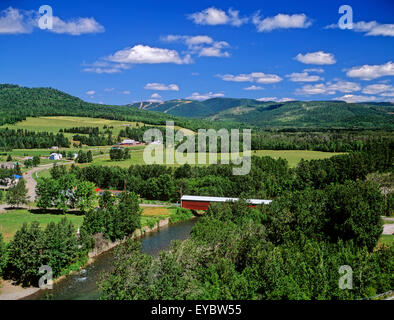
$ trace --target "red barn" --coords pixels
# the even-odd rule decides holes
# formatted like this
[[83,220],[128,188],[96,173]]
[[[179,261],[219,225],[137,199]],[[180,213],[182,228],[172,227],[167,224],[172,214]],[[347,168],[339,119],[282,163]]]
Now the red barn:
[[[184,208],[194,210],[207,210],[211,202],[212,203],[218,202],[222,203],[231,201],[232,202],[240,200],[237,198],[216,197],[202,196],[190,196],[186,195],[181,197],[181,207]],[[256,205],[267,204],[271,203],[273,201],[271,200],[254,199],[250,199],[246,201],[250,204],[250,207],[255,207]]]

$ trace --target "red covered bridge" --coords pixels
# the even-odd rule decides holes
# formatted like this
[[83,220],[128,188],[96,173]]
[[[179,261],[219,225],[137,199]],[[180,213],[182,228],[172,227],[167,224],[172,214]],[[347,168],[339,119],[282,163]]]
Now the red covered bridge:
[[[215,203],[234,202],[240,200],[237,198],[215,197],[203,196],[192,196],[184,195],[181,199],[181,207],[184,208],[194,210],[207,210],[211,203]],[[254,199],[250,199],[246,201],[250,204],[250,207],[256,207],[256,205],[267,204],[271,203],[273,201],[271,200]]]

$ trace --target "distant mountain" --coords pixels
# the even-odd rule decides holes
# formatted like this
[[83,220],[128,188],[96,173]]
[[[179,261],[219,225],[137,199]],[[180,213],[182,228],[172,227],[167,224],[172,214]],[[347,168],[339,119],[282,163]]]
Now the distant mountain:
[[394,128],[394,104],[389,102],[369,103],[347,103],[343,101],[292,101],[280,103],[276,102],[265,102],[249,99],[214,98],[204,101],[197,101],[180,99],[163,102],[143,102],[130,105],[143,110],[152,110],[183,117],[202,118],[212,121],[227,121],[246,124],[253,126],[266,128],[273,127],[304,127],[327,128]]

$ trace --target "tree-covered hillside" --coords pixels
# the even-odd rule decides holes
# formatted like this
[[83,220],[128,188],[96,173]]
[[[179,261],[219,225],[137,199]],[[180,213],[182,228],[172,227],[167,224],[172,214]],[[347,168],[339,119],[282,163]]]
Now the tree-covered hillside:
[[201,118],[217,121],[228,121],[242,123],[252,126],[265,128],[280,127],[293,127],[302,128],[306,127],[325,128],[394,128],[394,104],[390,103],[347,103],[343,101],[292,101],[280,103],[271,101],[264,102],[251,99],[215,98],[204,101],[178,100],[174,100],[163,102],[144,102],[131,105],[144,110],[153,110],[182,117]]
[[140,110],[127,106],[120,106],[96,104],[87,102],[58,90],[50,88],[33,88],[21,87],[16,85],[0,84],[0,125],[11,124],[24,120],[28,117],[47,116],[82,116],[117,120],[138,121],[150,124],[165,124],[165,120],[174,120],[177,125],[190,128],[193,125],[200,124],[187,119],[182,119],[161,113],[144,110]]

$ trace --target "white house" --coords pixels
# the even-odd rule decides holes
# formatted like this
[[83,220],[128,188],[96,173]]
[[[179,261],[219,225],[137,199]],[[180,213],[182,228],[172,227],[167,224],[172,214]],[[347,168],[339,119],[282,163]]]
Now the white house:
[[50,160],[60,160],[62,159],[62,155],[57,153],[52,153],[49,157]]

